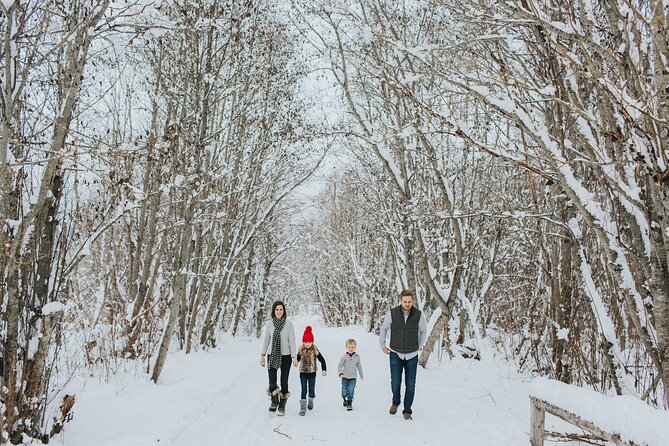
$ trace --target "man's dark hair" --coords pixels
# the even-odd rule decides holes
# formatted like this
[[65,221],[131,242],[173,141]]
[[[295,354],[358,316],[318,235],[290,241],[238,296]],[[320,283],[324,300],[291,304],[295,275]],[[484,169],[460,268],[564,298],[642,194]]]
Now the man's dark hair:
[[414,295],[412,290],[406,289],[400,293],[400,299],[405,296],[411,296],[413,300],[414,299]]

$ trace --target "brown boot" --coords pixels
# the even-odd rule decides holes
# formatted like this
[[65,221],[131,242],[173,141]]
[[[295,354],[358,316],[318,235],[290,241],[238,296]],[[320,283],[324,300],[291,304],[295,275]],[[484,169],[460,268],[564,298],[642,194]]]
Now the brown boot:
[[404,412],[403,415],[404,419],[407,420],[412,420],[412,415],[410,413],[406,412]]
[[269,408],[270,413],[271,412],[276,412],[277,408],[279,404],[279,390],[278,388],[273,391],[271,391],[267,390],[267,394],[270,396],[271,400],[271,404]]
[[284,393],[286,394],[280,393],[279,396],[279,402],[277,410],[277,416],[284,416],[285,414],[285,410],[286,402],[289,396],[290,396],[290,392]]
[[393,405],[390,406],[389,412],[392,416],[393,415],[397,413],[398,406],[393,404]]

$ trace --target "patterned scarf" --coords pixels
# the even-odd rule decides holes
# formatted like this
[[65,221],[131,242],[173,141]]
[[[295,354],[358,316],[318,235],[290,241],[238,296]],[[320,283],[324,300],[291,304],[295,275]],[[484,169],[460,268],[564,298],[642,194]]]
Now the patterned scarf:
[[299,352],[301,356],[300,365],[300,373],[313,373],[317,371],[317,367],[316,362],[319,352],[315,345],[311,344],[313,345],[309,348],[302,346],[300,346]]
[[281,356],[281,342],[280,333],[284,325],[286,320],[285,316],[281,317],[283,318],[277,320],[276,318],[272,317],[272,319],[274,326],[274,330],[272,338],[271,355],[270,353],[269,368],[279,369],[281,366],[282,357]]

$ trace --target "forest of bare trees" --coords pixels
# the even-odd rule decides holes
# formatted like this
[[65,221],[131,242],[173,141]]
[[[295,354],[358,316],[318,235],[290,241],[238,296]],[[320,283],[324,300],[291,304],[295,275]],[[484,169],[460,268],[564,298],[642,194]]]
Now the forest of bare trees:
[[[471,340],[480,345],[484,336],[493,339],[525,369],[562,380],[639,395],[659,405],[667,406],[668,324],[668,166],[667,9],[662,1],[555,2],[522,0],[517,2],[457,1],[394,2],[368,1],[300,5],[304,32],[328,64],[351,118],[341,130],[360,163],[337,182],[351,182],[339,191],[340,208],[355,207],[361,219],[338,228],[331,217],[326,224],[344,239],[331,256],[350,254],[353,267],[371,261],[367,274],[349,274],[351,291],[363,287],[370,308],[377,312],[375,274],[387,274],[389,263],[394,277],[385,279],[392,288],[417,288],[427,309],[434,309],[432,333],[420,361],[426,364],[435,343]],[[368,240],[371,234],[372,249],[355,250]],[[365,261],[366,252],[383,252]],[[383,296],[384,310],[393,301]]]
[[[479,358],[497,350],[515,363],[520,371],[641,398],[656,407],[669,407],[669,129],[669,8],[663,0],[340,0],[194,1],[3,0],[0,6],[0,352],[2,368],[0,444],[19,443],[25,435],[46,441],[61,430],[75,399],[57,394],[71,375],[96,368],[108,377],[121,368],[135,368],[157,382],[171,350],[190,352],[218,346],[221,333],[258,335],[270,305],[276,298],[317,311],[329,325],[360,325],[373,333],[403,288],[415,289],[431,329],[419,363],[428,367],[443,354]],[[340,158],[316,191],[309,213],[297,192],[309,186],[329,158]],[[312,83],[326,95],[330,112],[317,112],[317,95]]]

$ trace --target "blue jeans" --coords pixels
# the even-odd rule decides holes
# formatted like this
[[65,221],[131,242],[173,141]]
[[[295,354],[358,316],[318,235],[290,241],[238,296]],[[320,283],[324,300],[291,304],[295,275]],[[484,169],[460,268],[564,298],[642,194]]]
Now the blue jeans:
[[301,389],[301,399],[306,399],[307,395],[307,391],[310,398],[315,398],[315,389],[316,373],[300,373]]
[[342,378],[341,383],[342,381],[342,397],[347,400],[352,401],[354,396],[354,392],[356,384],[356,378],[350,379]]
[[404,413],[412,413],[411,407],[413,402],[415,391],[415,385],[418,361],[418,355],[408,360],[401,359],[396,353],[391,351],[389,355],[390,359],[391,384],[392,394],[392,404],[398,407],[401,401],[401,389],[402,373],[404,372],[405,376]]

